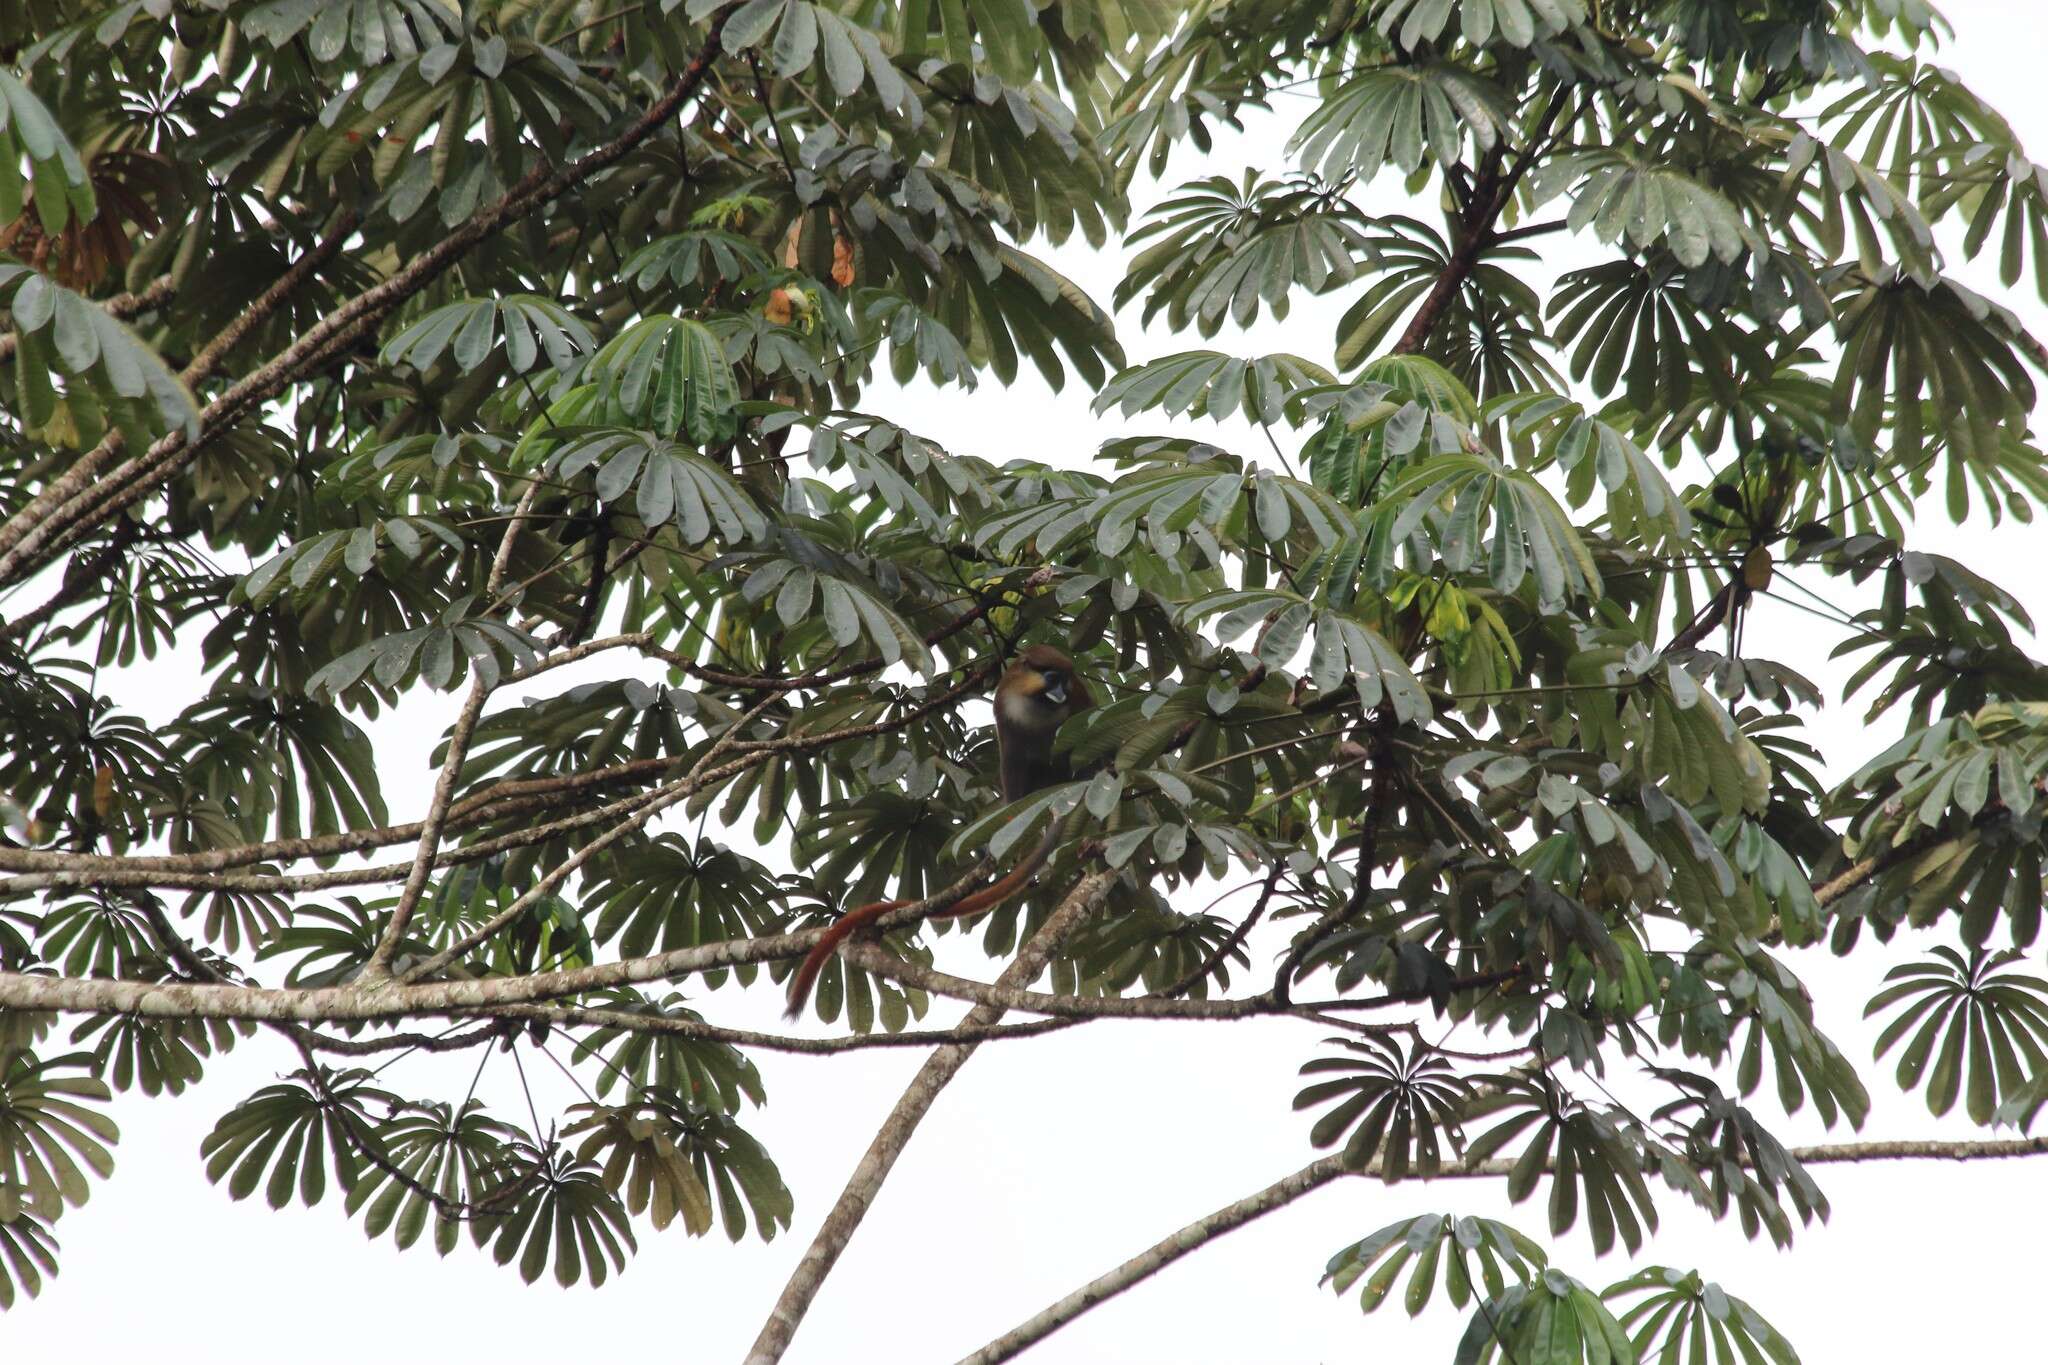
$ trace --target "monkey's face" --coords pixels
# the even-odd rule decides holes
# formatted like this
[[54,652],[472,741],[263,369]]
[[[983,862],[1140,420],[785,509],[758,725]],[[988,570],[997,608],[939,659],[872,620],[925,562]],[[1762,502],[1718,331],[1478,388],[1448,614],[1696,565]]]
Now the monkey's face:
[[1042,686],[1038,694],[1043,701],[1052,706],[1065,709],[1068,699],[1068,676],[1063,670],[1056,668],[1040,670],[1039,675],[1042,680]]
[[1034,646],[1012,663],[999,687],[998,706],[1002,722],[1033,735],[1048,735],[1075,712],[1087,707],[1090,701],[1085,688],[1074,676],[1070,659],[1050,647]]
[[1027,665],[1012,667],[998,698],[1002,721],[1020,731],[1035,735],[1051,733],[1065,720],[1070,711],[1069,678],[1060,672],[1049,675]]

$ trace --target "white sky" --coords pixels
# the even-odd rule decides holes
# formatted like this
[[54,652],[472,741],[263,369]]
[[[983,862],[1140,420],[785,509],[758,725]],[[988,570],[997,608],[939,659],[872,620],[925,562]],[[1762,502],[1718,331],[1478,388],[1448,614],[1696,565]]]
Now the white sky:
[[[132,1352],[170,1361],[536,1360],[600,1354],[736,1362],[859,1155],[923,1055],[903,1050],[757,1058],[771,1102],[741,1119],[770,1149],[797,1198],[794,1228],[771,1244],[641,1232],[641,1252],[601,1291],[532,1286],[465,1247],[446,1259],[366,1240],[332,1193],[321,1207],[270,1212],[259,1196],[238,1204],[205,1181],[197,1146],[223,1111],[298,1063],[280,1043],[262,1036],[212,1064],[204,1082],[178,1099],[121,1098],[116,1174],[58,1224],[62,1270],[37,1300],[0,1317],[0,1346],[11,1359],[113,1360]],[[985,1047],[939,1099],[796,1336],[791,1363],[954,1360],[1184,1223],[1266,1185],[1314,1156],[1290,1101],[1325,1029],[1297,1020],[1224,1024],[1106,1022],[1043,1038]],[[1501,1217],[1551,1247],[1555,1264],[1598,1288],[1648,1263],[1700,1269],[1784,1330],[1809,1365],[1918,1360],[2011,1360],[2038,1348],[2038,1211],[2048,1206],[2048,1160],[1955,1165],[1889,1163],[1815,1168],[1835,1211],[1782,1254],[1666,1195],[1663,1228],[1639,1256],[1594,1257],[1582,1230],[1548,1239],[1542,1197],[1512,1208],[1497,1182],[1339,1183],[1213,1245],[1065,1329],[1027,1355],[1045,1365],[1334,1361],[1367,1358],[1448,1362],[1465,1320],[1440,1297],[1413,1323],[1391,1302],[1370,1319],[1316,1284],[1331,1252],[1392,1220],[1428,1211]],[[1091,419],[1078,386],[1053,396],[1033,377],[968,394],[872,389],[865,404],[955,448],[995,458],[1082,459],[1108,436],[1162,425]],[[2041,86],[2042,16],[2034,0],[1946,0],[1958,36],[1939,58],[2009,117],[2036,158],[2048,156],[2048,91]],[[1818,995],[1822,1024],[1860,1066],[1876,1103],[1864,1137],[1973,1136],[1966,1122],[1932,1120],[1918,1097],[1897,1096],[1857,1017],[1877,978],[1913,950],[1900,942],[1847,964],[1812,950],[1789,959]],[[1118,320],[1132,360],[1206,344],[1244,354],[1283,349],[1325,359],[1341,296],[1212,344],[1138,329],[1136,305]],[[1957,555],[2045,612],[2040,533],[2009,522],[1994,536],[1927,525],[1913,543]],[[437,697],[377,725],[394,819],[423,811],[431,775],[404,782],[404,763],[423,760],[451,712]],[[1765,601],[1749,626],[1748,649],[1793,663],[1827,685],[1832,634],[1803,613]],[[1285,129],[1308,105],[1281,96],[1279,113],[1167,179],[1281,164]],[[1846,772],[1896,732],[1866,733],[1859,705],[1821,714],[1811,736]],[[395,1088],[428,1097],[458,1097],[473,1060],[404,1060],[386,1075]],[[717,1023],[776,1028],[774,992],[724,990],[694,1000]],[[1071,245],[1052,259],[1106,304],[1123,260]],[[180,659],[161,660],[133,701],[153,713],[198,685]],[[481,1091],[508,1119],[524,1111],[510,1058],[492,1060]],[[547,1060],[529,1053],[527,1071],[546,1113],[575,1098]],[[2023,287],[2008,298],[2038,335],[2048,335],[2048,310]],[[987,977],[995,968],[943,938],[941,965]],[[1545,239],[1560,270],[1597,257],[1588,244]],[[1788,1141],[1834,1140],[1809,1119],[1774,1124]],[[1203,433],[1251,457],[1264,448],[1239,428]],[[1992,272],[1951,261],[1964,280],[1995,294]],[[937,1027],[962,1011],[940,1001],[924,1023]],[[1254,967],[1269,965],[1270,939],[1255,943]],[[1806,580],[1840,602],[1843,589]]]

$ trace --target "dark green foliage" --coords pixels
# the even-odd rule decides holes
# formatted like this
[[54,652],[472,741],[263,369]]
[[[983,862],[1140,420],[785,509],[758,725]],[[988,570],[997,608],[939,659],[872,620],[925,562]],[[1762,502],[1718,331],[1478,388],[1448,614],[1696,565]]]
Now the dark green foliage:
[[[112,1168],[112,1092],[183,1097],[230,1046],[281,1059],[203,1144],[205,1171],[235,1199],[340,1203],[394,1246],[483,1249],[530,1281],[602,1284],[650,1228],[769,1238],[793,1226],[797,1193],[740,1119],[766,1101],[758,1050],[879,1044],[931,1013],[935,938],[980,946],[991,978],[1088,871],[1111,884],[1033,984],[1095,1011],[1310,1015],[1345,1034],[1302,1066],[1307,1145],[1390,1181],[1486,1174],[1605,1251],[1642,1248],[1673,1195],[1781,1245],[1830,1206],[1780,1117],[1862,1126],[1872,1098],[1793,967],[1793,950],[1883,957],[1874,1047],[1935,1114],[2030,1125],[2048,1105],[2048,987],[2040,973],[2048,687],[2020,594],[1928,544],[1928,519],[2024,538],[2048,485],[2031,418],[2045,356],[2027,321],[2048,291],[2048,173],[1940,54],[1945,25],[1924,0],[1231,0],[994,0],[841,7],[800,0],[16,2],[0,14],[0,987],[0,1213],[0,1308],[55,1273],[54,1222]],[[1504,1224],[1434,1215],[1386,1227],[1331,1259],[1332,1285],[1470,1313],[1459,1362],[1794,1361],[1762,1316],[1697,1273],[1652,1266],[1595,1295]],[[823,927],[867,901],[932,897],[1055,832],[1036,882],[989,914],[889,930],[825,965],[810,1005],[831,1044],[742,1030],[740,991],[773,994]],[[1023,644],[1065,647],[1097,704],[1056,737],[1073,776],[1005,804],[982,699]],[[1108,424],[1095,450],[1004,431],[1029,460],[944,446],[884,378],[968,389],[1026,371]],[[515,1073],[570,1071],[584,1102],[506,1117],[481,1101],[482,1064],[506,1054]],[[1840,669],[1810,678],[1752,648],[1747,624],[1788,604]],[[1151,327],[1140,355],[1053,248],[1083,242],[1126,255],[1111,301]],[[1264,109],[1274,164],[1166,166]],[[462,717],[435,741],[373,747],[390,713]],[[1840,751],[1809,727],[1852,702],[1872,738]],[[1952,277],[1966,257],[1996,263],[1998,299]],[[1276,349],[1222,334],[1274,319],[1292,329]],[[1301,297],[1329,297],[1334,333],[1299,328]],[[469,1090],[415,1063],[449,1051]]]

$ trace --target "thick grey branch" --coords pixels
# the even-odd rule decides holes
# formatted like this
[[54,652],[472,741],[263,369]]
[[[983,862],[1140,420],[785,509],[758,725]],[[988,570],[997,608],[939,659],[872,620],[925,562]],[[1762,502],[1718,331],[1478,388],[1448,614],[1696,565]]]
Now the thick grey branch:
[[[1197,1219],[1058,1301],[961,1360],[958,1365],[993,1365],[1010,1359],[1098,1305],[1130,1289],[1213,1240],[1297,1200],[1347,1174],[1379,1175],[1377,1160],[1360,1172],[1347,1171],[1339,1154],[1317,1160],[1253,1194]],[[2048,1137],[2024,1139],[1972,1141],[1904,1140],[1826,1144],[1792,1149],[1797,1159],[1806,1164],[1908,1159],[1965,1160],[1997,1159],[2048,1154]],[[1468,1166],[1446,1167],[1435,1179],[1505,1177],[1513,1168],[1515,1160],[1502,1158]]]
[[[748,1365],[775,1365],[781,1358],[820,1287],[859,1226],[883,1182],[938,1095],[973,1054],[976,1043],[954,1043],[936,1050],[917,1074],[875,1136],[770,1313],[747,1357]],[[1106,894],[1118,874],[1106,870],[1083,877],[1025,945],[997,982],[1002,989],[1014,989],[1036,978],[1060,946],[1079,927]],[[963,1026],[980,1029],[997,1023],[1004,1010],[986,1003],[969,1012]]]

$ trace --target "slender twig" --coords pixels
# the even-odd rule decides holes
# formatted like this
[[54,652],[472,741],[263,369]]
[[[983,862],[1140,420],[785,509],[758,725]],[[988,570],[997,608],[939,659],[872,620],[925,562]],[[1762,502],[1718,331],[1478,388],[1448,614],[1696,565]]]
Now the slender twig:
[[1034,1037],[1082,1026],[1090,1021],[1073,1018],[1047,1017],[1019,1023],[814,1038],[737,1029],[670,1015],[640,1013],[628,1010],[540,1004],[501,1007],[488,1011],[485,1017],[533,1020],[555,1025],[589,1027],[677,1037],[799,1055],[828,1055],[878,1049],[921,1048],[950,1043],[973,1043]]
[[[481,711],[495,687],[492,678],[479,668],[449,737],[447,751],[431,797],[407,879],[385,929],[363,969],[366,978],[389,976],[390,962],[421,899],[434,864],[457,784]],[[486,581],[485,596],[494,596],[503,582],[514,546],[538,492],[538,485],[528,484],[502,534]]]
[[1285,861],[1276,859],[1251,910],[1227,938],[1214,949],[1201,963],[1159,994],[1163,998],[1178,998],[1218,969],[1229,955],[1240,947],[1251,930],[1262,918],[1286,869]]

